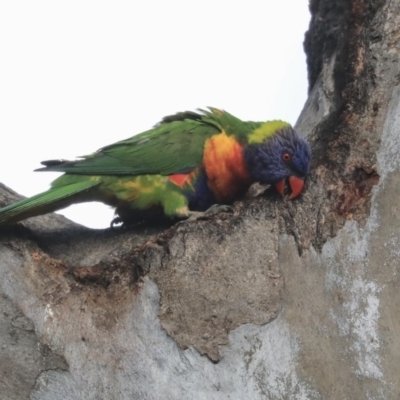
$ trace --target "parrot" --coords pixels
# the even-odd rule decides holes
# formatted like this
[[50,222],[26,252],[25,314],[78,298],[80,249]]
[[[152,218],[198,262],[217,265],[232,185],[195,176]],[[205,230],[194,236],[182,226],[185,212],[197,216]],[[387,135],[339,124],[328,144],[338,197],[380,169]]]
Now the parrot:
[[184,219],[204,212],[214,205],[230,204],[244,195],[252,184],[257,182],[274,186],[280,195],[293,199],[299,196],[303,190],[306,177],[310,171],[311,151],[309,143],[297,133],[289,123],[279,120],[272,120],[265,122],[244,121],[223,110],[210,107],[203,110],[181,112],[164,118],[151,129],[126,139],[104,147],[89,155],[70,161],[62,159],[42,161],[43,166],[35,171],[54,171],[64,173],[54,180],[48,190],[0,209],[0,225],[15,223],[34,216],[56,211],[76,203],[98,201],[115,208],[116,220],[123,223],[129,220],[130,213],[159,210],[166,217]]

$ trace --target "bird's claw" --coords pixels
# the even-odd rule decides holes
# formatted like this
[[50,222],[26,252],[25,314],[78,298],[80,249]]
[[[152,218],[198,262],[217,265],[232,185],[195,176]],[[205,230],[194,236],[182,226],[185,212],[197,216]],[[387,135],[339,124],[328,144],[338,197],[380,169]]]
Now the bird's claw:
[[197,211],[189,211],[188,216],[188,218],[184,220],[179,222],[179,223],[183,223],[201,220],[206,220],[213,216],[222,212],[223,213],[233,213],[234,211],[233,207],[228,205],[224,205],[216,204],[210,207],[210,208],[203,212]]
[[218,214],[222,212],[225,213],[233,213],[234,211],[233,207],[229,205],[214,204],[208,209],[203,213],[207,216],[210,216]]
[[110,227],[111,229],[115,229],[115,225],[123,224],[123,220],[118,216],[116,217],[114,217],[110,223]]
[[[110,226],[111,229],[116,229],[116,228],[120,229],[125,230],[137,227],[143,224],[146,221],[126,220],[125,220],[120,217],[116,217],[111,221]],[[120,225],[118,227],[114,226],[116,225]]]

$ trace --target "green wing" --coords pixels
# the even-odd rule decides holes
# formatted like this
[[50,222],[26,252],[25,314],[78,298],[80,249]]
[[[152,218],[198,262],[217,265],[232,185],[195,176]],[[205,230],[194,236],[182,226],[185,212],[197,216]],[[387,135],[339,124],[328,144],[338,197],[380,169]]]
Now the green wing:
[[159,174],[165,175],[188,172],[200,165],[203,157],[204,144],[207,139],[221,131],[221,127],[218,122],[212,118],[212,113],[199,114],[192,112],[186,112],[172,116],[166,117],[151,130],[142,133],[130,138],[102,148],[92,155],[86,156],[77,161],[52,160],[43,162],[46,167],[39,169],[39,171],[58,171],[72,174],[95,175],[126,175]]

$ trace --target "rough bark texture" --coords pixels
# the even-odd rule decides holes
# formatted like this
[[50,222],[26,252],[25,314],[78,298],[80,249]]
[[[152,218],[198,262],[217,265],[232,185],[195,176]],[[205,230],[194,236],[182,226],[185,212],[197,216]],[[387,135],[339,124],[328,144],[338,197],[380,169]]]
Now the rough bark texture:
[[[233,214],[221,214],[207,220],[166,227],[145,226],[129,231],[114,230],[94,231],[76,225],[56,215],[36,218],[0,233],[0,399],[314,399],[396,399],[400,397],[399,281],[400,271],[400,72],[400,0],[311,0],[312,21],[305,42],[309,68],[310,95],[296,127],[313,142],[314,166],[304,194],[298,201],[282,201],[273,195],[236,203]],[[0,206],[15,200],[18,195],[0,186]]]

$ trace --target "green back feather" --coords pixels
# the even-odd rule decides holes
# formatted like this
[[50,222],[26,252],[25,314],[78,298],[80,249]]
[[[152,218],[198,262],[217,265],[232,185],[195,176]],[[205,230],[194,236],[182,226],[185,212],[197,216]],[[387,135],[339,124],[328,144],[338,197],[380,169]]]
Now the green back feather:
[[93,154],[85,157],[81,160],[73,162],[63,162],[56,165],[50,165],[39,170],[67,172],[73,174],[96,175],[129,175],[158,174],[167,175],[175,173],[189,171],[201,164],[204,144],[208,138],[220,131],[216,126],[202,121],[185,119],[187,120],[161,123],[153,129],[142,133],[130,138],[105,147]]
[[202,164],[204,145],[207,139],[223,131],[227,134],[234,136],[243,145],[248,144],[250,137],[252,143],[257,143],[274,133],[277,129],[282,128],[282,123],[274,121],[267,123],[242,121],[227,112],[212,108],[208,110],[199,110],[201,113],[185,112],[166,117],[152,129],[127,139],[102,148],[95,153],[84,157],[80,160],[70,162],[62,161],[49,161],[42,163],[47,166],[38,170],[45,171],[54,171],[85,175],[135,175],[155,174],[166,175],[189,172]]

